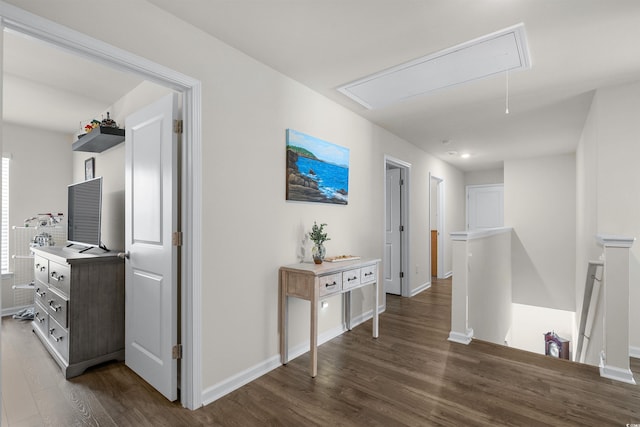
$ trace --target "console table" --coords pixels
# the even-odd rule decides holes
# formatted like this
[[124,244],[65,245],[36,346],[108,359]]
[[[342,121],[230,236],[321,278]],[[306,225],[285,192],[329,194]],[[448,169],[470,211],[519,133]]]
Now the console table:
[[318,307],[319,301],[327,297],[339,294],[344,294],[344,307],[347,330],[351,330],[351,291],[371,284],[374,296],[373,323],[372,338],[378,338],[378,312],[379,298],[378,294],[379,272],[380,259],[359,259],[332,263],[326,262],[318,265],[311,263],[299,263],[281,267],[279,271],[279,292],[280,298],[279,313],[280,351],[282,364],[288,364],[288,297],[294,297],[310,301],[310,373],[313,378],[317,375],[317,329]]

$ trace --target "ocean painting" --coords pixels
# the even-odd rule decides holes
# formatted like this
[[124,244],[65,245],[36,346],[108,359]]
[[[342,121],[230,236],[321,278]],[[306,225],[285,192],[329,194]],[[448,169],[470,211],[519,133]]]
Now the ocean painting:
[[349,149],[322,140],[291,129],[287,129],[286,138],[287,150],[287,174],[286,199],[294,201],[315,202],[347,205],[348,201],[349,163]]

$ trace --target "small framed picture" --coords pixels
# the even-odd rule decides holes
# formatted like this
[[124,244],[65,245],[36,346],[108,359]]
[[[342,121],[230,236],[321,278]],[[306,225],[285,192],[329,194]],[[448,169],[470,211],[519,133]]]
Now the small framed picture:
[[85,160],[85,180],[93,179],[95,176],[94,171],[95,173],[95,159],[96,158],[92,157]]

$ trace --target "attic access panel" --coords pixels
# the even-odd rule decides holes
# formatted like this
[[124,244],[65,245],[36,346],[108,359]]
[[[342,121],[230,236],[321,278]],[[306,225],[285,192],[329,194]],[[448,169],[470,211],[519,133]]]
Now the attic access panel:
[[525,31],[523,23],[508,28],[397,66],[374,74],[347,84],[338,88],[340,92],[369,109],[381,108],[406,99],[440,89],[465,83],[508,71],[529,69],[531,65]]

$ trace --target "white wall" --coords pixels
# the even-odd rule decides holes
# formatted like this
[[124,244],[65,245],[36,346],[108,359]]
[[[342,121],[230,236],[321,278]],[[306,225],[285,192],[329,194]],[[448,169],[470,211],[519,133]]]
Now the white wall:
[[575,154],[562,155],[521,160],[507,161],[504,168],[505,196],[505,225],[514,228],[512,248],[513,302],[526,305],[532,305],[570,311],[575,311],[575,252],[576,242],[575,221],[576,180]]
[[[278,357],[278,266],[295,262],[300,237],[309,230],[314,220],[326,222],[331,240],[327,244],[328,254],[347,253],[378,257],[382,256],[384,167],[385,154],[411,163],[411,247],[412,287],[429,281],[429,214],[428,207],[429,171],[445,180],[446,196],[445,234],[464,227],[464,177],[462,173],[298,83],[141,0],[112,2],[108,8],[96,0],[86,2],[81,9],[74,2],[62,2],[54,8],[47,4],[35,2],[24,5],[14,0],[19,6],[201,80],[203,91],[203,213],[204,225],[202,310],[205,315],[202,327],[203,393],[205,400],[224,387],[226,382],[251,369],[261,370]],[[286,202],[285,197],[285,131],[289,127],[349,148],[351,152],[349,205],[345,206]],[[302,345],[308,338],[308,303],[294,300],[290,306],[290,346]],[[320,316],[320,333],[334,329],[342,323],[340,311],[333,305]],[[362,312],[371,309],[371,297],[363,291],[354,297],[353,307]],[[86,10],[101,10],[101,20],[86,19]],[[451,268],[451,246],[449,240],[444,263]],[[118,21],[118,32],[111,23]],[[96,159],[98,172],[102,160]]]
[[[20,126],[5,122],[2,126],[3,152],[11,155],[10,168],[10,205],[9,226],[24,226],[24,220],[40,213],[64,213],[66,219],[67,211],[67,187],[72,181],[72,169],[69,140],[69,135],[63,133],[46,131],[34,128]],[[12,289],[11,291],[12,279],[7,279],[2,282],[2,309],[13,306]],[[9,253],[15,253],[10,228]]]
[[[541,354],[545,354],[545,347],[544,334],[548,332],[554,332],[562,338],[570,340],[570,345],[572,346],[574,342],[573,328],[575,316],[574,311],[567,311],[520,304],[512,304],[512,313],[511,340],[508,346]],[[573,348],[570,347],[570,358],[573,359]]]
[[[577,242],[579,251],[576,268],[578,272],[576,299],[581,301],[587,261],[598,256],[602,251],[593,240],[595,233],[619,235],[638,238],[640,234],[640,200],[637,196],[640,185],[640,175],[638,171],[640,123],[637,116],[640,109],[640,83],[636,83],[601,89],[596,92],[585,126],[578,151],[578,165],[579,201]],[[640,245],[636,242],[631,249],[630,271],[630,346],[636,357],[640,356],[640,311],[636,309],[640,300]],[[601,324],[597,324],[593,334],[600,336]]]
[[504,169],[491,169],[493,170],[477,171],[473,171],[465,172],[464,177],[465,181],[465,185],[476,185],[499,184],[504,184]]

